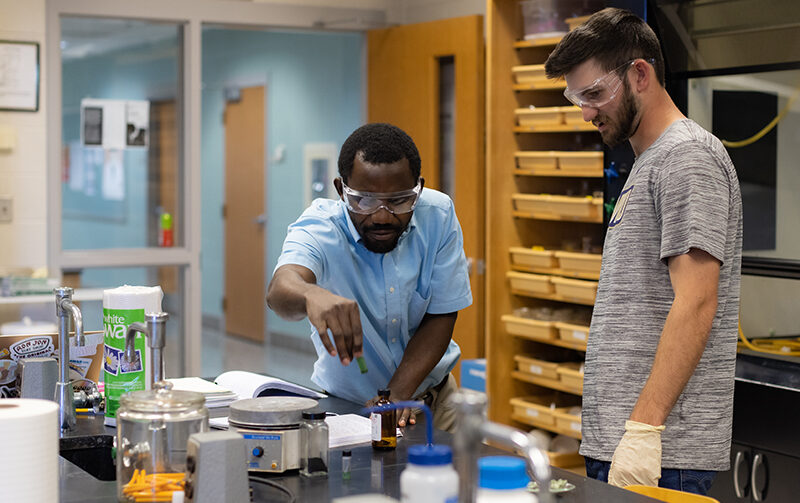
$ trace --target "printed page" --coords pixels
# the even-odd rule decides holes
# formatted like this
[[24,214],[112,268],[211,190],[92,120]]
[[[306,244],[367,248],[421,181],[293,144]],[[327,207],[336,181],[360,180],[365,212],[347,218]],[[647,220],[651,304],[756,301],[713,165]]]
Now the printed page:
[[[329,428],[329,448],[333,448],[371,442],[371,430],[372,424],[369,418],[353,414],[327,416],[325,420]],[[397,428],[397,436],[402,438],[403,434],[401,428]]]
[[270,390],[277,390],[300,396],[314,398],[325,398],[326,395],[293,383],[288,382],[280,379],[250,372],[242,371],[229,371],[222,374],[216,378],[215,382],[219,385],[235,392],[241,398],[254,398],[260,396],[268,395]]

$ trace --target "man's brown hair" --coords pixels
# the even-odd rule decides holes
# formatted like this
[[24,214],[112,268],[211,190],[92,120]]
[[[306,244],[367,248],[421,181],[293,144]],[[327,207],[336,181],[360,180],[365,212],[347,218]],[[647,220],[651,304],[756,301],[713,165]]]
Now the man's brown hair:
[[558,44],[545,62],[545,70],[548,78],[558,78],[564,76],[577,66],[590,59],[594,58],[603,69],[608,72],[638,58],[644,59],[653,65],[657,78],[663,87],[665,83],[665,66],[658,39],[653,31],[644,20],[628,10],[615,8],[606,8],[592,15],[586,22],[567,34]]

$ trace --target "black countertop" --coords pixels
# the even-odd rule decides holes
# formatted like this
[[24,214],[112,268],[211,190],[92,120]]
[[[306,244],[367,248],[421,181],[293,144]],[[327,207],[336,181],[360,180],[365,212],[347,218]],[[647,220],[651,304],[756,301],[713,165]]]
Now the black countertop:
[[781,357],[780,355],[773,357],[748,350],[741,353],[737,356],[736,375],[736,380],[756,384],[800,392],[800,357]]
[[[379,493],[400,499],[400,475],[406,464],[408,446],[425,442],[424,417],[417,424],[404,428],[404,436],[398,439],[397,449],[393,451],[375,451],[368,445],[348,447],[352,451],[351,480],[343,480],[341,470],[341,448],[331,450],[328,477],[310,479],[299,476],[296,472],[279,475],[258,476],[291,491],[297,502],[322,502],[349,495]],[[116,482],[99,480],[61,456],[59,460],[60,480],[60,503],[110,503],[116,501]],[[558,496],[559,503],[643,503],[657,501],[628,491],[554,467],[552,477],[565,479],[577,486],[575,490]],[[103,416],[79,416],[76,430],[61,440],[63,448],[78,454],[81,449],[110,447],[111,440],[115,434],[115,429],[103,426]],[[288,498],[281,490],[254,480],[251,484],[254,502],[288,502]],[[360,405],[331,397],[320,400],[320,407],[329,412],[352,413],[360,409]],[[452,445],[452,435],[438,430],[434,432],[434,443]],[[480,448],[483,455],[498,455],[506,452],[483,444]]]

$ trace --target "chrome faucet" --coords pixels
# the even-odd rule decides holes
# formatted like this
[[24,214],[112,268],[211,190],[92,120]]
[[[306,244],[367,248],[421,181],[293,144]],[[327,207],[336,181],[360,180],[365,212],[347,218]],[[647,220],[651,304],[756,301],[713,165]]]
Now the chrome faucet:
[[163,352],[166,342],[166,322],[169,317],[168,313],[161,312],[159,313],[145,313],[145,323],[137,322],[129,325],[126,334],[124,358],[129,363],[133,363],[137,360],[134,343],[137,333],[141,333],[145,335],[147,340],[147,345],[152,349],[151,376],[149,386],[152,390],[154,384],[159,383],[165,379],[165,363],[163,357]]
[[475,503],[478,474],[478,448],[484,440],[489,440],[514,448],[516,452],[523,454],[527,463],[529,471],[541,489],[538,494],[539,503],[554,503],[554,497],[549,491],[551,471],[547,454],[537,446],[532,438],[520,430],[486,420],[484,416],[487,401],[485,396],[477,393],[466,393],[459,391],[454,397],[458,412],[458,422],[454,440],[454,452],[460,480],[459,503]]
[[73,289],[68,287],[54,288],[56,309],[56,315],[59,319],[59,362],[60,366],[59,377],[55,391],[55,400],[59,406],[59,423],[62,430],[70,430],[75,426],[76,418],[74,403],[74,394],[72,384],[69,375],[69,361],[70,349],[69,337],[71,321],[74,321],[76,346],[85,346],[85,341],[81,311],[72,301]]

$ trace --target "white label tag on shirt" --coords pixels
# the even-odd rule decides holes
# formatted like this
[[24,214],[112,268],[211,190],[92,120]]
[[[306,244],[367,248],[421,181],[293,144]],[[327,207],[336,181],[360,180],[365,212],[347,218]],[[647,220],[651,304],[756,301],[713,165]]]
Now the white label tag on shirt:
[[371,421],[371,440],[376,441],[381,441],[381,415],[378,413],[371,413],[370,419]]
[[576,330],[574,331],[573,332],[573,338],[577,339],[578,340],[585,341],[586,339],[586,333],[581,331]]

